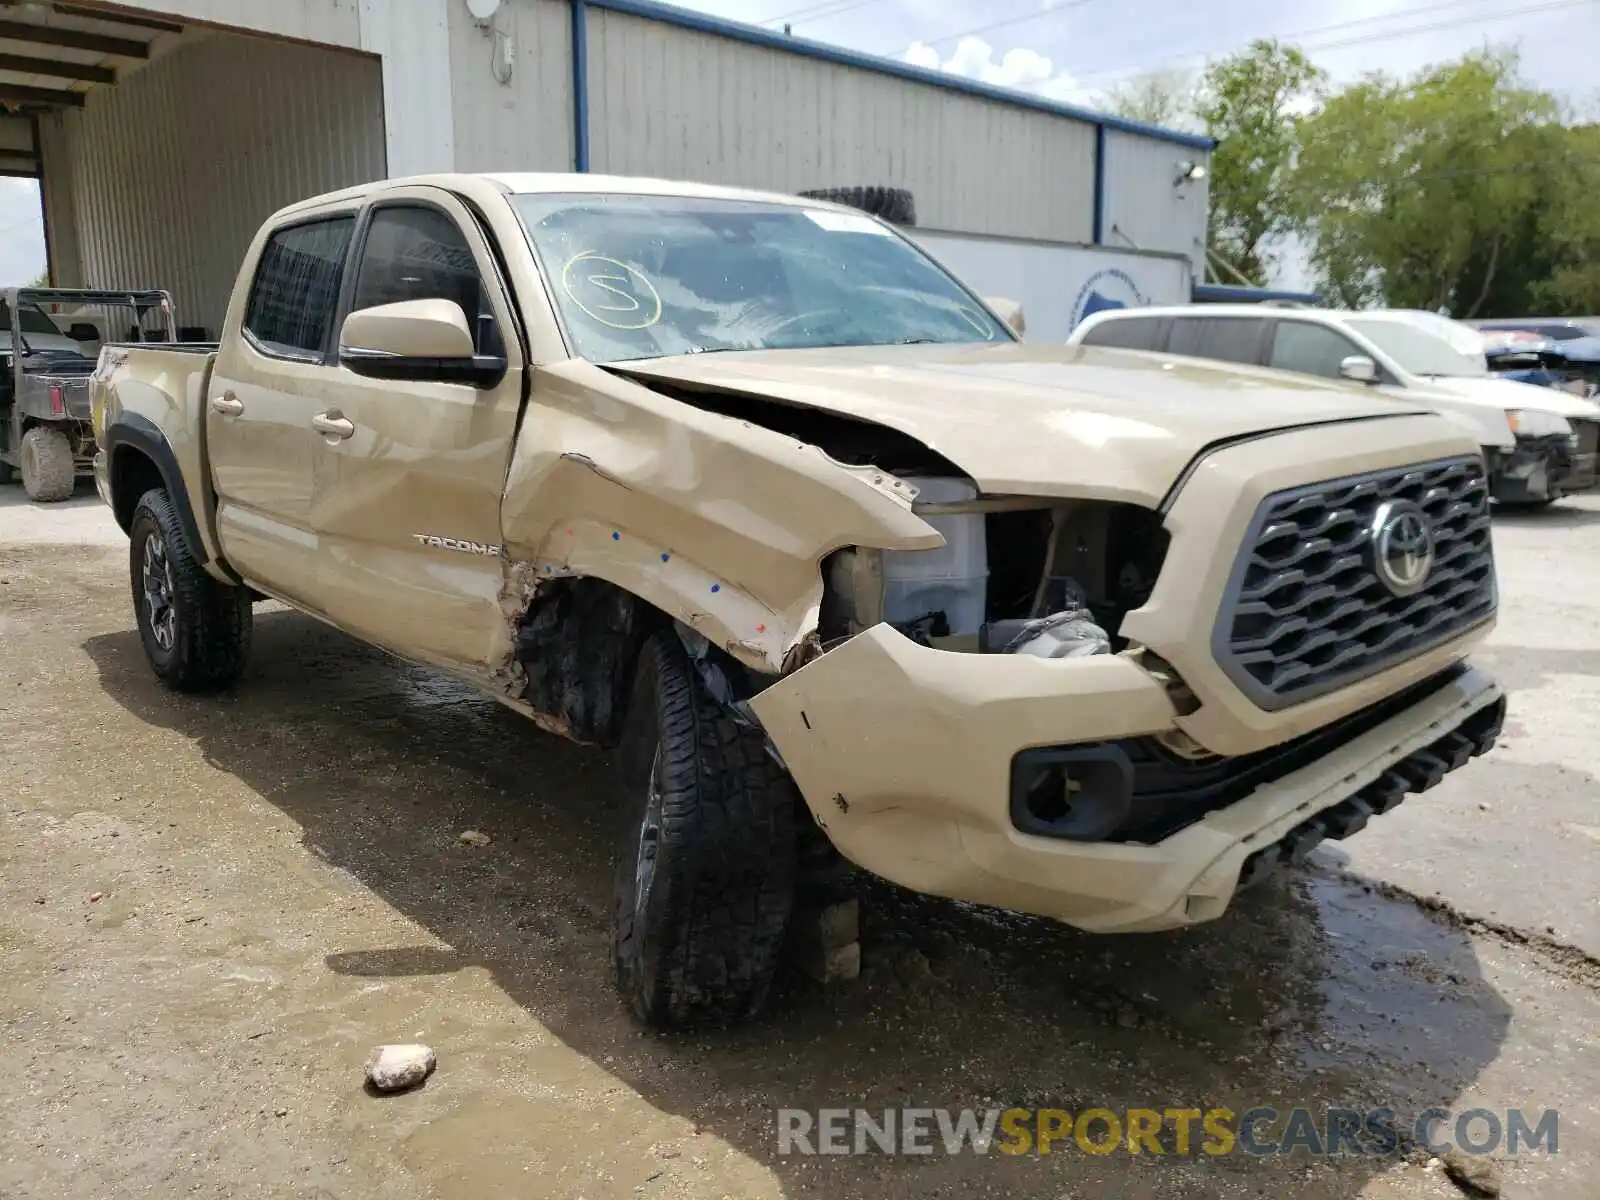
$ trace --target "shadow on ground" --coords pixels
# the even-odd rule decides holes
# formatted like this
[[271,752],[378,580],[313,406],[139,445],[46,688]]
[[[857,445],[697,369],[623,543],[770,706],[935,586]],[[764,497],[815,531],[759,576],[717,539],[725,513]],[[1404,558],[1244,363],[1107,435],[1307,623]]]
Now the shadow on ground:
[[19,483],[0,485],[0,509],[29,507],[40,510],[44,513],[103,505],[92,481],[81,477],[75,483],[73,494],[65,500],[42,504],[30,499]]
[[1550,528],[1578,528],[1600,522],[1600,509],[1576,506],[1570,502],[1558,501],[1548,506],[1539,508],[1511,507],[1496,503],[1492,510],[1493,524],[1533,529]]
[[[1385,900],[1348,881],[1312,876],[1271,884],[1214,925],[1169,935],[1093,938],[1049,923],[870,886],[865,904],[865,973],[857,986],[830,993],[785,977],[764,1017],[742,1028],[695,1036],[640,1037],[613,994],[609,973],[610,850],[620,836],[606,756],[550,738],[501,706],[431,672],[406,665],[292,613],[259,612],[252,666],[234,693],[208,700],[169,696],[151,678],[132,630],[93,637],[85,644],[107,693],[141,721],[177,730],[298,824],[310,851],[350,874],[451,948],[404,946],[331,953],[326,965],[347,976],[393,979],[485,967],[504,991],[568,1046],[598,1062],[659,1109],[683,1115],[772,1169],[792,1195],[968,1194],[997,1187],[1006,1195],[1215,1195],[1246,1187],[1274,1195],[1351,1196],[1391,1162],[1349,1157],[1309,1166],[1305,1160],[1231,1157],[1188,1166],[1173,1158],[1056,1154],[1047,1159],[794,1158],[777,1155],[773,1108],[864,1105],[1111,1107],[1391,1106],[1404,1113],[1453,1102],[1495,1056],[1506,1035],[1509,1007],[1483,979],[1471,941],[1406,904]],[[493,847],[471,852],[456,842],[467,827],[492,832]]]

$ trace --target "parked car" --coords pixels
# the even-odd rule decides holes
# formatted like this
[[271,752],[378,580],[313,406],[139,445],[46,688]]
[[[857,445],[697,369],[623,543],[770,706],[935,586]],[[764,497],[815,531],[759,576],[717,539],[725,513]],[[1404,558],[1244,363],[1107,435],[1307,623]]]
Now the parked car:
[[1469,320],[1464,323],[1484,333],[1527,333],[1556,342],[1600,336],[1600,317],[1525,317],[1521,318],[1486,318]]
[[1576,396],[1592,400],[1600,396],[1600,336],[1583,335],[1554,337],[1532,331],[1486,328],[1478,330],[1490,371],[1499,378],[1558,389]]
[[78,289],[9,289],[0,302],[0,458],[0,485],[19,473],[26,495],[38,502],[63,501],[72,495],[77,478],[91,474],[95,447],[91,431],[88,384],[102,336],[96,325],[76,319],[64,332],[44,310],[46,304],[134,309],[135,329],[148,311],[160,312],[170,323],[171,303],[166,293],[97,292]]
[[1424,408],[1310,380],[1020,341],[986,305],[892,227],[833,204],[706,186],[582,176],[497,175],[382,182],[303,202],[269,218],[243,261],[218,345],[105,348],[93,384],[99,490],[128,536],[137,630],[153,671],[169,687],[200,692],[234,682],[246,665],[254,596],[271,596],[400,656],[449,671],[564,737],[616,748],[629,815],[615,883],[614,961],[619,987],[641,1019],[664,1026],[745,1016],[761,1004],[783,943],[801,862],[826,849],[911,889],[1043,915],[1100,932],[1164,929],[1218,918],[1239,888],[1436,783],[1494,742],[1505,708],[1499,687],[1464,658],[1492,627],[1496,603],[1486,480],[1475,440]]
[[1487,366],[1478,335],[1461,324],[1433,314],[1406,310],[1345,310],[1210,305],[1198,307],[1123,310],[1091,316],[1075,329],[1068,343],[1143,350],[1221,360],[1364,384],[1378,395],[1422,405],[1474,428],[1489,467],[1493,497],[1504,504],[1540,506],[1596,486],[1596,452],[1600,444],[1600,406],[1579,398],[1494,377]]

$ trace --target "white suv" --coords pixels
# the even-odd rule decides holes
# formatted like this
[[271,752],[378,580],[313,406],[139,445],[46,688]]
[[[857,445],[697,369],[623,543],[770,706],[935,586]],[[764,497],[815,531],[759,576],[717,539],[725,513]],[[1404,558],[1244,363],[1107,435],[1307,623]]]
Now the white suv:
[[1480,333],[1463,324],[1431,313],[1409,310],[1354,311],[1250,305],[1200,305],[1180,307],[1108,310],[1087,317],[1071,334],[1067,342],[1227,361],[1361,383],[1380,393],[1426,405],[1473,427],[1489,463],[1494,499],[1507,504],[1540,505],[1595,486],[1597,444],[1600,440],[1600,406],[1554,390],[1497,378],[1488,371]]

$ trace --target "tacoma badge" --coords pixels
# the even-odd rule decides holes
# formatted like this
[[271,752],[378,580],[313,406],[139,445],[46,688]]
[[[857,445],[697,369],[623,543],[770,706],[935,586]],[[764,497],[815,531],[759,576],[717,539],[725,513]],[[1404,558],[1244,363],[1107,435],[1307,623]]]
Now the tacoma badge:
[[467,553],[498,557],[501,553],[501,547],[497,545],[478,543],[473,541],[428,534],[415,533],[411,536],[421,545]]

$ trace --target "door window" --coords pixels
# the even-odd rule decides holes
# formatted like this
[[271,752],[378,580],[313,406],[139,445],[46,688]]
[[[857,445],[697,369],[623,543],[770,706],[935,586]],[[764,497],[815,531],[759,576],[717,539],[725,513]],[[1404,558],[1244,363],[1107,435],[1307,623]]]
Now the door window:
[[272,234],[263,250],[247,304],[244,328],[264,351],[297,357],[323,354],[337,303],[341,270],[354,226],[354,218],[349,216],[291,226]]
[[351,310],[420,299],[445,299],[459,304],[473,331],[476,354],[503,356],[505,349],[489,298],[468,241],[456,222],[436,208],[417,206],[391,206],[374,211],[363,248]]
[[1259,363],[1263,320],[1246,317],[1205,317],[1201,318],[1181,318],[1174,320],[1167,348],[1170,353],[1223,361],[1251,364]]
[[1106,320],[1090,329],[1081,340],[1081,344],[1088,345],[1141,350],[1151,350],[1156,348],[1160,331],[1161,319],[1156,317],[1130,317]]
[[1274,368],[1330,378],[1340,378],[1340,364],[1344,358],[1364,353],[1343,334],[1329,327],[1302,321],[1279,321],[1275,332],[1269,362]]

